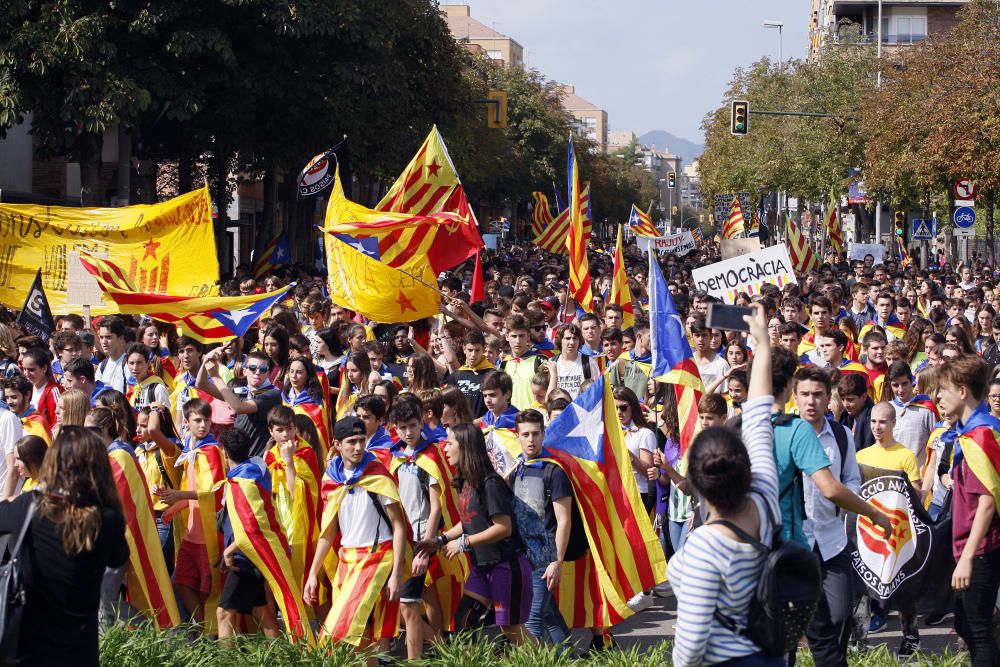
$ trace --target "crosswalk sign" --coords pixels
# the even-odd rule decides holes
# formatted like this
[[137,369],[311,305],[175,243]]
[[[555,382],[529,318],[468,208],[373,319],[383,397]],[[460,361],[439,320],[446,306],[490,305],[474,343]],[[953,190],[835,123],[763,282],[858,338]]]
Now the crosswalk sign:
[[912,219],[912,229],[911,240],[933,240],[935,233],[934,226],[935,228],[934,220],[922,219]]

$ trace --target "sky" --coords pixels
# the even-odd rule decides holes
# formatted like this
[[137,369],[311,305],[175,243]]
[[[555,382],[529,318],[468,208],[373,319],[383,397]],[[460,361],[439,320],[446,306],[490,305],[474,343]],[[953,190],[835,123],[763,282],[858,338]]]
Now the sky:
[[536,68],[548,78],[575,85],[577,94],[607,110],[611,130],[634,130],[640,135],[652,130],[664,130],[688,140],[703,143],[700,123],[705,114],[723,103],[723,95],[736,67],[767,57],[778,60],[779,40],[778,29],[762,27],[765,20],[782,21],[783,58],[803,58],[807,50],[811,0],[619,0],[615,3],[593,0],[453,0],[441,4],[469,4],[474,19],[511,37],[523,46],[528,67]]

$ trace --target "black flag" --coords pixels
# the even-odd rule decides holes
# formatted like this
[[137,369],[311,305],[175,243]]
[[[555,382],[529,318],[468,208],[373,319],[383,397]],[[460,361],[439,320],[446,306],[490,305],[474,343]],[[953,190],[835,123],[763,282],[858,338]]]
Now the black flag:
[[51,310],[44,291],[40,268],[33,282],[23,306],[16,320],[23,330],[42,339],[47,344],[52,333],[55,329],[55,325]]
[[345,195],[350,196],[350,176],[347,164],[347,142],[346,137],[340,143],[322,153],[313,156],[297,177],[298,197],[312,197],[320,194],[332,185],[338,165],[342,168],[341,178],[345,188]]

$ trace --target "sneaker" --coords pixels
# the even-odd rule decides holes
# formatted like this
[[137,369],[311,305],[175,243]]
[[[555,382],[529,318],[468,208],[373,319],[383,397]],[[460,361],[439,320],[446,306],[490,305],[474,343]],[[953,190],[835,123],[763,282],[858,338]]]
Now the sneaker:
[[941,625],[949,615],[952,612],[947,612],[943,613],[937,614],[932,614],[928,615],[925,619],[925,624],[930,627]]
[[870,633],[877,633],[883,630],[886,626],[887,622],[884,616],[880,614],[872,614],[868,631]]
[[915,656],[920,650],[920,642],[919,638],[903,636],[904,637],[897,651],[897,656],[900,658],[910,658]]
[[657,597],[673,597],[674,594],[671,586],[669,582],[665,582],[658,585],[653,588],[653,595]]
[[639,613],[647,609],[653,605],[653,596],[645,593],[639,593],[632,598],[627,602],[627,606],[635,613]]

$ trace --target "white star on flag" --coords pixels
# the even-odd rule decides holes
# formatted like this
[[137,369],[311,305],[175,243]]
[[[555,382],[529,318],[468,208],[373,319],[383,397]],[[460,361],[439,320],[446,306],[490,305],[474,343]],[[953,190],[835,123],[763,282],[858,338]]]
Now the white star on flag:
[[256,312],[251,308],[246,309],[242,309],[228,312],[227,315],[232,321],[236,327],[240,326],[242,320],[248,317],[256,317]]
[[595,457],[599,455],[603,441],[604,432],[603,415],[603,402],[599,401],[591,411],[574,401],[570,406],[577,417],[578,422],[574,428],[566,434],[566,438],[577,437],[586,440]]
[[276,248],[275,253],[275,258],[278,260],[284,259],[285,249],[280,246]]

